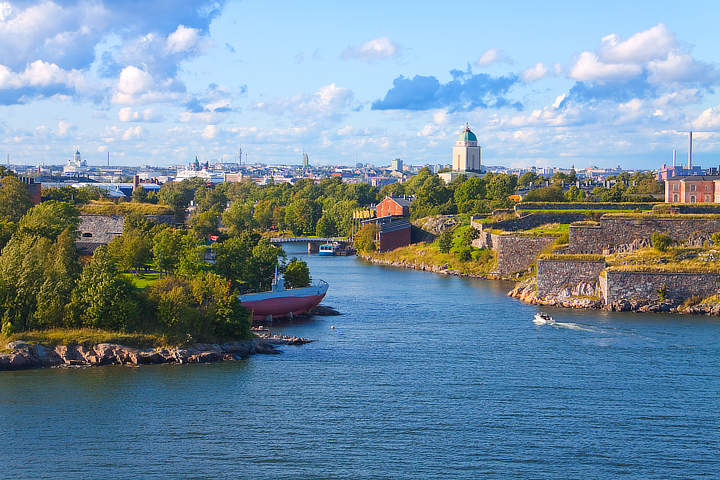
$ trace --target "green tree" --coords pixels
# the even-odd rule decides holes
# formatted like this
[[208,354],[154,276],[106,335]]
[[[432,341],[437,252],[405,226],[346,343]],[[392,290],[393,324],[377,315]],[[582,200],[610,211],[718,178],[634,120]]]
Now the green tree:
[[179,230],[172,228],[165,228],[157,233],[154,238],[152,249],[154,265],[161,273],[170,273],[175,271],[179,262],[179,258],[182,247],[183,235]]
[[583,201],[585,198],[585,192],[574,185],[569,188],[567,192],[565,192],[564,196],[567,201],[572,202]]
[[239,236],[235,237],[231,237],[221,243],[215,244],[215,261],[214,268],[215,272],[231,281],[234,287],[238,288],[249,280],[252,266],[252,259],[253,249],[257,244],[260,238],[258,234],[248,232],[244,232]]
[[477,210],[478,206],[478,200],[484,199],[486,195],[486,183],[483,179],[476,177],[471,177],[456,188],[454,194],[454,199],[460,213],[474,213],[473,210]]
[[228,230],[228,234],[232,236],[236,236],[240,234],[244,231],[252,229],[255,225],[253,214],[253,209],[251,204],[245,204],[235,200],[230,206],[222,215],[222,223]]
[[128,331],[132,330],[139,314],[139,304],[133,287],[127,279],[119,275],[112,257],[103,245],[95,250],[91,260],[84,268],[76,286],[71,295],[68,319],[67,323],[74,326],[97,328],[115,331]]
[[65,319],[70,313],[68,309],[68,300],[71,296],[81,270],[75,246],[75,239],[70,230],[66,229],[58,237],[50,249],[44,268],[44,280],[37,294],[37,304],[33,324],[41,328],[57,328],[65,325]]
[[529,191],[524,197],[524,201],[555,202],[562,202],[566,200],[561,187],[555,183],[553,186],[537,188]]
[[375,239],[380,228],[374,223],[370,223],[363,226],[355,236],[354,239],[354,245],[357,251],[368,253],[376,250]]
[[76,232],[79,222],[78,211],[73,205],[63,202],[50,201],[44,202],[34,207],[21,218],[18,224],[18,234],[32,236],[39,236],[48,238],[53,240],[65,230],[69,228],[72,232]]
[[133,202],[142,203],[147,202],[147,190],[141,185],[138,186],[133,190],[132,195],[132,200]]
[[337,231],[334,222],[326,215],[322,215],[317,223],[315,234],[321,237],[331,237],[337,234]]
[[285,253],[282,249],[271,244],[266,240],[262,240],[252,249],[251,266],[247,282],[250,289],[257,291],[264,291],[270,288],[275,275],[275,271],[279,264],[279,257],[284,257]]
[[294,257],[287,265],[284,272],[284,285],[287,289],[306,287],[310,285],[311,279],[309,269],[306,262],[305,262]]
[[529,171],[522,174],[518,179],[518,187],[527,187],[542,181],[541,177],[534,172]]
[[295,235],[313,235],[315,232],[316,224],[322,213],[322,207],[317,201],[307,198],[301,197],[293,200],[285,209],[285,225],[292,230]]
[[212,235],[216,235],[219,233],[218,226],[219,215],[213,210],[208,210],[203,212],[195,213],[190,219],[190,224],[195,231],[199,234],[206,237]]
[[453,245],[453,233],[448,229],[443,231],[438,238],[438,246],[439,250],[443,253],[449,253]]
[[491,199],[498,201],[506,200],[508,196],[514,193],[517,183],[517,178],[515,175],[505,174],[498,174],[492,176],[489,181],[487,187],[487,196]]
[[17,222],[32,206],[30,196],[25,186],[14,176],[4,176],[0,181],[0,217],[10,221]]

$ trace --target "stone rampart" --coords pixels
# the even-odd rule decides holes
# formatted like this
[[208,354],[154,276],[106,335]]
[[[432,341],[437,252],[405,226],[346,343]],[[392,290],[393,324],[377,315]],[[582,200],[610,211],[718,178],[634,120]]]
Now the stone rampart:
[[558,236],[552,235],[490,234],[490,240],[492,247],[497,252],[497,264],[495,273],[502,275],[506,275],[527,270],[535,261],[537,257],[542,251],[555,242]]
[[708,235],[720,231],[720,218],[713,218],[693,216],[670,215],[666,216],[602,216],[598,225],[570,225],[569,232],[569,253],[584,253],[601,254],[605,252],[611,253],[631,244],[642,246],[649,245],[651,235],[656,232],[665,233],[674,239],[681,242],[698,235]]
[[624,210],[628,211],[639,210],[643,211],[652,209],[658,203],[644,202],[626,202],[622,203],[612,202],[526,202],[515,205],[515,210],[608,210],[616,210],[620,211]]
[[513,231],[526,230],[538,227],[542,225],[553,223],[567,224],[578,221],[585,220],[588,216],[583,213],[571,213],[529,213],[519,217],[500,221],[488,224],[483,224],[473,220],[470,224],[476,229],[481,230],[484,228],[489,228],[507,231]]
[[81,253],[92,253],[97,247],[108,243],[113,239],[122,235],[124,224],[124,215],[80,215],[80,222],[78,227],[79,235],[75,245]]
[[720,274],[712,273],[667,273],[645,272],[631,272],[607,270],[605,274],[605,279],[601,278],[601,287],[607,305],[624,300],[631,301],[654,302],[661,301],[659,291],[664,290],[664,299],[680,302],[693,296],[707,297],[716,293],[720,287]]
[[581,283],[585,283],[597,286],[600,273],[606,265],[604,260],[552,259],[537,259],[537,297],[541,298],[547,295],[557,295],[564,289],[571,289]]

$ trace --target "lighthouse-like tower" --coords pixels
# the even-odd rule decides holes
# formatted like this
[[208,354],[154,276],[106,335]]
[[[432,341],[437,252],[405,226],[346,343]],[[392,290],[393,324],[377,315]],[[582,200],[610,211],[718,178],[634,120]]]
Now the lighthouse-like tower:
[[452,152],[452,159],[453,171],[460,172],[481,172],[481,148],[478,144],[476,135],[471,130],[467,123],[465,127],[458,137]]

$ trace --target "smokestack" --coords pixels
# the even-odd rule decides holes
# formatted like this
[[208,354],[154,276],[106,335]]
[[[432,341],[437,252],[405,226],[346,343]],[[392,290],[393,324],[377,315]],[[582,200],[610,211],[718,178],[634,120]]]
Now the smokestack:
[[692,168],[692,131],[689,132],[688,143],[688,169],[691,170]]
[[672,154],[672,166],[675,167],[676,165],[676,149],[673,149]]

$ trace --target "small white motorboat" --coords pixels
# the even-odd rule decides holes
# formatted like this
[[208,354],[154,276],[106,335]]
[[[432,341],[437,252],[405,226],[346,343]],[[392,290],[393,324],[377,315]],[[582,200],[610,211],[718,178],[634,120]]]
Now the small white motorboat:
[[539,312],[534,315],[533,323],[537,325],[544,325],[548,324],[549,325],[554,323],[554,321],[550,315],[543,312]]

